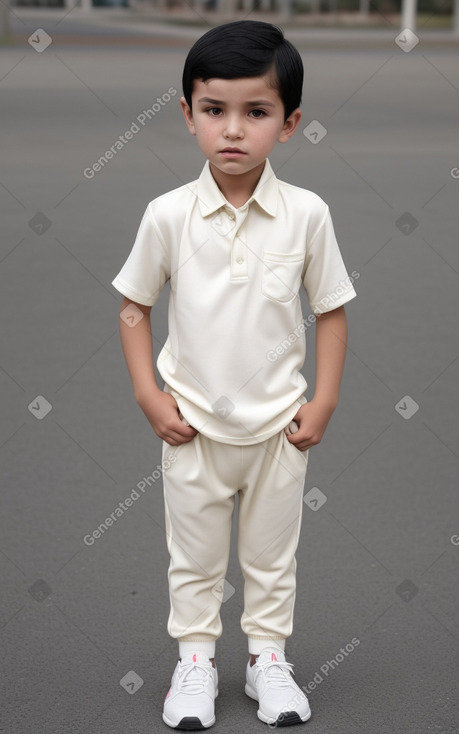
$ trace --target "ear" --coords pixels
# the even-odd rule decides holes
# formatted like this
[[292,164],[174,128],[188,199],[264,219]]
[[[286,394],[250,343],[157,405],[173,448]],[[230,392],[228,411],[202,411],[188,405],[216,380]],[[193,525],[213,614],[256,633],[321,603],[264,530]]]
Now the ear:
[[296,108],[287,119],[284,124],[284,126],[278,137],[278,142],[282,143],[286,143],[295,132],[300,122],[302,115],[300,108]]
[[196,133],[191,110],[189,106],[184,97],[180,97],[180,103],[184,118],[190,133],[193,135],[196,135]]

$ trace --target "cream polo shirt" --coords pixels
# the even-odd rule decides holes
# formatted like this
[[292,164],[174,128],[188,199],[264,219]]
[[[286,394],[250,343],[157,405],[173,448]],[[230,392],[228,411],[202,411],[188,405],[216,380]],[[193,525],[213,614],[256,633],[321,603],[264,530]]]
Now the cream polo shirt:
[[304,285],[312,311],[319,313],[337,308],[356,296],[338,247],[328,207],[317,194],[277,179],[268,160],[251,199],[237,209],[228,202],[216,184],[207,160],[199,179],[160,196],[148,204],[130,254],[112,285],[126,297],[145,306],[154,306],[166,281],[171,281],[168,316],[169,334],[157,360],[158,370],[165,382],[164,390],[174,396],[185,419],[202,434],[216,441],[238,445],[252,444],[265,440],[286,427],[304,402],[307,383],[300,371],[305,359],[307,322],[303,318],[298,290]]

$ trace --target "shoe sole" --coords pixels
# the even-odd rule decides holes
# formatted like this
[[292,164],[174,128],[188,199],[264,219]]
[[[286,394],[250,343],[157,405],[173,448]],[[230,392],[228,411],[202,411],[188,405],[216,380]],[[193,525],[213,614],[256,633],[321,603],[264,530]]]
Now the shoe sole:
[[199,730],[203,730],[212,726],[216,722],[215,716],[208,722],[202,723],[198,717],[185,717],[177,724],[172,723],[163,713],[162,719],[170,727],[179,730],[194,731]]
[[[282,712],[276,719],[263,713],[259,708],[257,714],[258,718],[265,723],[271,725],[276,725],[276,727],[289,726],[304,723],[310,719],[312,714],[311,709],[304,719],[295,711]],[[256,692],[246,683],[245,690],[246,695],[258,702],[258,698]]]
[[[198,730],[202,730],[210,727],[215,724],[216,719],[215,715],[207,722],[203,722],[197,717],[193,716],[183,717],[179,723],[173,723],[163,712],[162,716],[163,720],[169,727],[180,730],[180,729],[189,731]],[[215,700],[218,696],[218,688],[215,693]]]
[[311,712],[303,720],[296,711],[283,712],[277,719],[274,719],[265,715],[258,709],[257,714],[258,718],[265,723],[271,726],[275,725],[277,727],[289,726],[301,724],[307,722],[311,716]]

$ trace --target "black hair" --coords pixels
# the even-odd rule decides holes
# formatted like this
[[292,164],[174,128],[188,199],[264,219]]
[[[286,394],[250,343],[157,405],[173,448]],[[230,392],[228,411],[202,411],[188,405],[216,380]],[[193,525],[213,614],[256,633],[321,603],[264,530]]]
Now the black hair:
[[301,103],[303,79],[303,64],[298,50],[285,38],[281,29],[273,24],[257,21],[244,20],[231,22],[214,27],[198,39],[189,51],[184,66],[182,82],[184,96],[190,109],[193,83],[194,78],[206,81],[213,78],[230,79],[261,76],[271,72],[271,86],[277,90],[284,105],[284,122]]

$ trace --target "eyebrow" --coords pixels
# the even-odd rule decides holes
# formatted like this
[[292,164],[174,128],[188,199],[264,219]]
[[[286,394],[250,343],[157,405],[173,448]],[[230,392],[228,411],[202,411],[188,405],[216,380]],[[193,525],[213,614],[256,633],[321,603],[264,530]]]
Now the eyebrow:
[[[264,106],[275,107],[275,105],[267,100],[258,100],[254,101],[250,101],[246,103],[246,106]],[[198,100],[198,103],[206,103],[213,104],[223,106],[226,104],[222,101],[221,101],[205,97]]]

